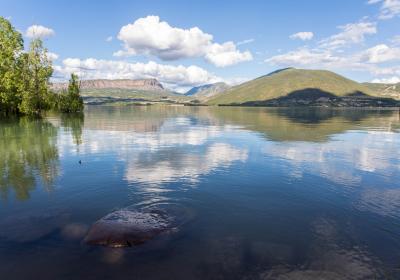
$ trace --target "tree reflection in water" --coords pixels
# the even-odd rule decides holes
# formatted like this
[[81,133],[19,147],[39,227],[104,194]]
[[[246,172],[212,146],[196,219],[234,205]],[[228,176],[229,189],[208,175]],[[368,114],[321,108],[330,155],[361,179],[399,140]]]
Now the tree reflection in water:
[[4,120],[0,121],[0,195],[3,199],[7,199],[10,195],[11,190],[15,192],[15,195],[18,200],[27,200],[30,196],[30,192],[35,189],[39,179],[46,191],[51,191],[53,187],[53,183],[59,172],[58,150],[56,145],[57,129],[51,124],[44,120],[40,119],[18,118],[20,119]]
[[73,138],[73,143],[79,147],[80,144],[82,144],[82,133],[84,121],[84,115],[81,111],[81,113],[67,114],[62,114],[61,117],[61,124],[65,131],[70,132]]

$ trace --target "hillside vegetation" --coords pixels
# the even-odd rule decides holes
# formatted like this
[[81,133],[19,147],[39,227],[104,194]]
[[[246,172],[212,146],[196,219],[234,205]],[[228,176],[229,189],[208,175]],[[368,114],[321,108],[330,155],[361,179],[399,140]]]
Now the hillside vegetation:
[[366,86],[329,71],[321,70],[311,70],[288,68],[258,78],[231,88],[208,101],[209,105],[230,104],[242,104],[248,102],[261,101],[300,96],[303,98],[311,98],[328,97],[332,96],[341,97],[352,95],[365,95],[374,96],[375,92]]
[[84,99],[85,103],[94,104],[99,104],[121,102],[142,102],[146,103],[150,102],[156,102],[175,103],[186,102],[190,100],[190,98],[180,94],[165,90],[161,91],[153,90],[123,89],[124,88],[107,88],[101,89],[97,88],[87,89],[83,89],[81,93]]
[[363,84],[371,90],[377,93],[379,96],[384,97],[399,99],[400,101],[400,83],[394,84],[371,83],[370,83],[365,83]]

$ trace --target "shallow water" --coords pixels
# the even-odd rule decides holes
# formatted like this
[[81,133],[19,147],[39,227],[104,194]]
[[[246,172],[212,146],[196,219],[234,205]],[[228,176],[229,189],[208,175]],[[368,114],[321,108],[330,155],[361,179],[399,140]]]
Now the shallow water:
[[[50,115],[41,120],[0,120],[0,279],[137,279],[400,279],[400,111],[307,109],[225,108],[149,106],[106,107],[88,106],[83,116],[66,116]],[[178,230],[136,247],[122,249],[88,246],[82,242],[90,225],[111,212],[123,208],[162,205],[181,205],[182,222]]]

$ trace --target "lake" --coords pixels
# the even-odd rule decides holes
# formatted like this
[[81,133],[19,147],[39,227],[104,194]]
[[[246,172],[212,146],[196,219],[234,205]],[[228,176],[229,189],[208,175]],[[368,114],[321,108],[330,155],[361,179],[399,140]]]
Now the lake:
[[[0,120],[0,279],[290,279],[400,279],[400,115],[398,110],[379,110],[282,108],[138,106],[87,106],[83,116],[48,115],[43,120],[17,119]],[[162,205],[182,206],[185,222],[175,231],[139,246],[121,249],[85,245],[83,240],[89,227],[100,218],[115,210],[127,207]]]

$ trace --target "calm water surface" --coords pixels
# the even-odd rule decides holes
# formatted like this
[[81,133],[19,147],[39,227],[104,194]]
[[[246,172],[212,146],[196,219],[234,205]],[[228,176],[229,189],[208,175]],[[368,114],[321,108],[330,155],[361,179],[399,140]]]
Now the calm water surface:
[[[50,116],[40,120],[0,120],[0,279],[294,279],[400,279],[400,116],[399,111],[238,108],[173,107],[88,107],[83,116]],[[169,204],[181,205],[186,211],[186,221],[177,232],[154,240],[140,246],[126,249],[112,249],[85,245],[82,241],[89,226],[108,213],[129,206]]]

